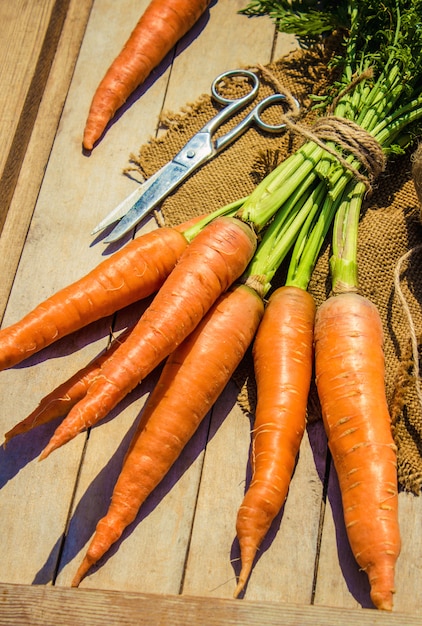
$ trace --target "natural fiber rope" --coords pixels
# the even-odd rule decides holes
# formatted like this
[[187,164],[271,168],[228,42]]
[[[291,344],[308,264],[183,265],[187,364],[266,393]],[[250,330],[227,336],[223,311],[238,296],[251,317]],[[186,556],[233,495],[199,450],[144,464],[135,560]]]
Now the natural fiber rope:
[[330,112],[334,112],[336,107],[338,103],[345,95],[351,91],[362,81],[373,77],[373,68],[369,68],[364,71],[356,75],[350,82],[334,99],[329,108]]
[[[386,159],[380,144],[373,136],[360,126],[351,120],[333,115],[328,115],[316,121],[310,129],[294,121],[299,112],[296,107],[294,99],[291,94],[266,67],[258,64],[258,68],[263,76],[273,84],[277,91],[285,96],[291,112],[283,116],[283,121],[290,131],[302,136],[306,139],[315,143],[335,158],[347,170],[351,172],[356,179],[364,184],[369,194],[372,190],[371,183],[385,169]],[[344,150],[354,155],[357,160],[363,165],[367,172],[366,176],[350,163],[336,150],[327,145],[326,141],[334,142]],[[330,110],[334,110],[335,106],[339,99],[352,89],[362,80],[373,75],[370,70],[359,75],[339,94],[332,104]]]
[[386,161],[383,151],[378,141],[364,129],[354,122],[348,119],[335,116],[327,116],[317,121],[314,126],[314,130],[319,138],[327,140],[332,140],[346,150],[350,152],[358,159],[368,172],[371,179],[373,180],[384,170]]
[[257,64],[257,68],[260,72],[262,76],[272,83],[277,93],[284,95],[287,103],[290,110],[289,117],[298,117],[300,110],[297,105],[296,101],[290,91],[284,87],[274,74],[266,67],[261,64]]
[[422,408],[422,392],[419,374],[419,359],[418,338],[415,329],[411,312],[400,285],[400,273],[404,262],[410,258],[413,254],[422,249],[422,244],[419,244],[400,257],[396,265],[394,273],[394,282],[396,291],[406,315],[409,325],[413,359],[414,363],[413,363],[415,386],[418,399]]

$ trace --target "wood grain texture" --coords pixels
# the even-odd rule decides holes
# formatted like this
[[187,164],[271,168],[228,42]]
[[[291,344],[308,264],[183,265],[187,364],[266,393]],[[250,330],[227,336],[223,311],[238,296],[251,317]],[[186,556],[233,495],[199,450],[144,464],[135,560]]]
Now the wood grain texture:
[[[0,136],[4,148],[0,156],[4,161],[1,169],[0,186],[4,185],[4,193],[0,197],[1,228],[0,233],[0,319],[2,319],[43,178],[72,75],[93,0],[71,1],[62,5],[67,8],[66,13],[56,10],[51,13],[49,36],[39,37],[38,28],[34,29],[39,19],[37,12],[42,7],[43,27],[48,30],[46,12],[47,2],[23,3],[22,7],[14,5],[16,12],[13,17],[14,29],[1,43],[8,46],[8,56],[14,49],[16,54],[9,57],[0,53],[0,57],[3,61],[1,83],[10,84],[10,75],[13,79],[11,88],[2,92],[6,100],[0,102]],[[36,29],[37,40],[44,41],[44,54],[40,49],[33,50],[28,43],[28,33],[32,34]],[[40,85],[40,77],[35,78],[39,66],[43,67],[42,78],[45,83]],[[31,95],[22,88],[28,85]],[[6,3],[0,4],[0,10],[4,10]],[[25,103],[31,113],[24,112]],[[16,126],[22,118],[21,127]],[[20,90],[15,90],[14,86],[19,86]],[[10,163],[11,172],[7,171]]]
[[[55,56],[63,25],[69,5],[69,0],[63,0],[59,2],[35,3],[27,4],[19,8],[27,10],[28,23],[29,27],[26,32],[34,37],[33,46],[27,46],[28,39],[24,36],[22,41],[17,41],[14,35],[15,29],[3,43],[13,47],[20,44],[20,49],[26,53],[30,52],[29,63],[34,65],[31,72],[26,72],[19,91],[4,108],[14,115],[10,120],[8,115],[3,121],[9,140],[6,144],[9,149],[2,153],[2,159],[5,159],[0,178],[0,234],[3,227],[35,121],[51,67]],[[26,68],[28,63],[23,63],[19,53],[15,67],[8,66],[12,75],[3,77],[7,84],[16,81],[19,68]],[[20,12],[15,12],[11,21],[6,17],[6,24],[10,24],[14,20],[18,19]],[[24,98],[23,92],[27,82],[29,82]],[[14,92],[10,89],[9,94]]]
[[138,625],[159,626],[170,624],[174,626],[196,626],[203,623],[209,626],[229,626],[233,625],[250,626],[335,626],[357,623],[361,626],[421,626],[422,618],[405,614],[389,614],[362,609],[358,614],[358,623],[355,611],[326,607],[310,607],[270,602],[253,602],[216,599],[211,602],[206,598],[122,592],[99,590],[95,591],[79,589],[28,587],[20,585],[5,585],[0,583],[2,610],[0,614],[0,626],[18,623],[23,626],[55,626],[59,623],[63,626],[73,626],[78,623],[87,626],[101,626],[106,622],[109,626]]

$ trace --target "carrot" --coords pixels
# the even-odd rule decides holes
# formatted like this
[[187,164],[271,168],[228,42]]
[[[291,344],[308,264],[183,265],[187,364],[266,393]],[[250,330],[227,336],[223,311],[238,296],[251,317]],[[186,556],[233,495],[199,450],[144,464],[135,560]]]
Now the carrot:
[[5,433],[3,445],[5,447],[10,440],[16,436],[27,432],[37,427],[50,422],[59,417],[66,415],[73,406],[85,396],[89,386],[94,379],[99,374],[102,365],[114,352],[117,348],[126,338],[132,329],[129,328],[118,336],[105,351],[100,354],[92,361],[81,369],[66,381],[57,387],[42,399],[36,409],[24,419],[17,423],[12,429]]
[[139,20],[122,50],[106,72],[94,95],[87,118],[83,139],[83,147],[91,151],[95,143],[101,136],[107,124],[135,89],[144,82],[154,68],[158,65],[181,38],[190,30],[207,8],[210,0],[152,0]]
[[243,589],[250,574],[255,556],[261,543],[285,501],[306,423],[306,410],[312,372],[313,354],[313,328],[315,313],[314,298],[306,290],[293,286],[284,286],[272,293],[267,305],[253,345],[254,366],[257,389],[257,402],[253,432],[252,449],[252,478],[238,512],[236,526],[242,565],[234,597],[238,596]]
[[345,524],[352,551],[358,564],[368,574],[371,590],[371,599],[377,608],[391,611],[393,603],[395,564],[400,551],[400,535],[398,523],[398,494],[396,464],[396,449],[392,436],[389,413],[385,394],[383,340],[382,324],[376,307],[364,297],[352,292],[346,292],[331,297],[317,310],[315,326],[315,355],[316,381],[328,442],[339,481],[343,504]]
[[114,542],[118,540],[127,526],[135,519],[142,504],[165,476],[197,429],[202,420],[220,395],[250,344],[261,319],[264,308],[262,298],[252,289],[245,285],[237,285],[219,298],[198,326],[167,359],[159,380],[150,397],[124,460],[122,468],[114,489],[108,513],[99,522],[87,552],[72,582],[72,586],[77,586],[88,571],[109,549]]
[[[315,314],[315,302],[307,291],[311,274],[333,217],[335,202],[332,198],[325,200],[327,190],[325,181],[315,181],[311,188],[306,185],[293,194],[286,210],[279,210],[265,232],[249,269],[264,278],[264,289],[270,290],[272,279],[288,252],[292,248],[285,285],[274,291],[268,301],[263,318],[254,343],[253,354],[257,392],[257,402],[255,420],[252,436],[252,451],[251,460],[252,478],[237,514],[236,529],[240,552],[241,568],[234,594],[236,598],[243,590],[250,574],[257,551],[286,498],[305,427],[307,403],[313,364],[313,329]],[[285,218],[289,211],[293,219]]]
[[158,290],[174,267],[179,257],[188,245],[188,241],[178,229],[168,228],[159,228],[134,240],[102,262],[85,276],[54,294],[17,322],[8,327],[0,330],[0,370],[9,368],[63,337],[91,323],[152,294]]
[[213,221],[196,236],[180,258],[179,262],[140,319],[131,334],[101,368],[101,372],[91,384],[84,399],[76,404],[58,428],[41,454],[43,458],[87,428],[99,422],[138,384],[192,332],[219,296],[243,273],[256,248],[256,237],[251,228],[236,218],[221,217]]

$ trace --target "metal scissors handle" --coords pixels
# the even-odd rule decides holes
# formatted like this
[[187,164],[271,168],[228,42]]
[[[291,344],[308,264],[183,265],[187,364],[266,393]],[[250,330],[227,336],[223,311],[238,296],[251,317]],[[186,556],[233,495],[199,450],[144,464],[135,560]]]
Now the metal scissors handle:
[[[214,100],[226,106],[199,131],[196,136],[202,133],[208,133],[210,142],[217,129],[228,119],[233,116],[236,112],[254,99],[258,92],[260,84],[259,78],[255,73],[248,70],[237,69],[226,71],[215,78],[211,86],[211,92]],[[263,111],[273,105],[283,101],[285,103],[286,97],[282,94],[273,94],[260,101],[245,118],[241,121],[231,130],[222,136],[214,140],[211,148],[213,151],[208,158],[211,158],[220,152],[241,135],[254,123],[264,131],[277,133],[286,127],[284,122],[276,125],[266,123],[261,116]],[[243,76],[249,79],[252,85],[252,89],[244,96],[237,99],[229,98],[221,94],[218,88],[219,84],[228,78],[237,76]],[[295,100],[296,107],[299,107],[299,103]]]
[[[285,104],[287,97],[283,94],[277,93],[267,97],[262,100],[231,130],[221,137],[214,140],[214,150],[216,154],[220,152],[240,136],[254,123],[262,130],[272,133],[280,133],[286,125],[283,121],[279,124],[270,124],[264,121],[261,116],[264,110],[280,103]],[[254,89],[254,93],[259,89],[259,80],[255,73],[246,70],[231,70],[233,71],[223,73],[213,81],[211,92],[215,100],[223,104],[228,104],[228,106],[202,129],[208,128],[211,135],[221,123],[219,117],[237,102],[221,96],[217,88],[219,82],[227,76],[239,74],[241,72],[248,75],[255,82]],[[294,105],[299,109],[299,102],[293,97]],[[217,124],[213,124],[217,121]]]
[[[254,100],[258,92],[260,84],[258,76],[249,70],[235,69],[223,73],[216,77],[211,86],[212,97],[225,107],[196,133],[173,159],[134,192],[113,211],[94,229],[93,233],[98,232],[121,217],[120,221],[104,241],[110,243],[118,240],[128,232],[159,204],[193,172],[199,167],[214,157],[242,134],[253,123],[263,130],[270,132],[279,132],[286,127],[284,123],[273,125],[265,123],[260,115],[267,108],[285,100],[285,96],[281,94],[275,94],[260,101],[238,125],[219,138],[214,139],[214,134],[220,126],[242,108]],[[245,77],[249,83],[250,89],[247,94],[235,99],[226,97],[220,92],[219,87],[222,82],[233,77]]]

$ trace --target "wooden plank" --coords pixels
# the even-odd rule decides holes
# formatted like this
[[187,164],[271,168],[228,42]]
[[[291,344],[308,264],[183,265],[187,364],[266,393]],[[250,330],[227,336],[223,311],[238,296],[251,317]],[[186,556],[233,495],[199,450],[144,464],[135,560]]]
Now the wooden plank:
[[[250,438],[250,423],[236,405],[236,390],[230,385],[213,412],[213,440],[208,442],[189,555],[182,593],[205,596],[232,598],[235,585],[235,576],[238,572],[238,550],[235,538],[235,525],[237,510],[243,496]],[[246,593],[248,599],[282,599],[286,601],[310,603],[312,594],[313,575],[319,520],[319,511],[322,486],[315,479],[309,445],[306,439],[282,521],[278,517],[261,551]],[[233,25],[227,27],[232,31],[245,33],[232,58],[225,55],[219,62],[219,71],[245,65],[264,64],[297,48],[295,38],[278,36],[274,52],[273,24],[267,19],[253,19],[243,22],[244,16],[236,15]],[[309,507],[302,519],[292,514],[304,490],[308,491],[311,483],[319,485],[311,494]],[[297,577],[292,585],[290,568],[285,567],[287,553],[291,550],[293,544],[298,549],[294,557],[290,557]],[[224,48],[224,40],[227,30],[223,25],[225,19],[222,15],[222,29],[214,35],[217,40],[217,49]],[[265,36],[259,46],[256,37],[264,32]],[[306,529],[306,540],[298,528]],[[222,415],[226,415],[224,423],[220,425]],[[240,0],[237,10],[245,5]],[[253,49],[248,43],[254,40]]]
[[[73,171],[84,170],[87,174],[86,185],[79,210],[85,214],[78,225],[84,230],[79,236],[85,247],[89,250],[89,233],[91,228],[133,188],[134,183],[120,174],[122,168],[126,165],[130,152],[146,141],[154,133],[163,104],[170,70],[164,61],[163,70],[159,69],[148,84],[148,88],[139,100],[134,100],[120,118],[119,123],[111,126],[88,160],[84,155],[74,158]],[[57,585],[69,585],[91,534],[108,501],[114,481],[109,476],[116,477],[132,427],[141,409],[149,388],[147,383],[130,400],[130,404],[119,408],[113,415],[114,419],[92,431],[85,457],[57,580]],[[179,484],[180,492],[170,492],[158,509],[155,503],[146,506],[153,511],[142,527],[142,533],[128,531],[129,537],[123,542],[122,549],[95,575],[85,580],[84,585],[120,589],[138,589],[143,582],[146,590],[160,588],[177,593],[179,585],[175,578],[180,575],[184,559],[184,543],[181,531],[174,545],[171,560],[168,548],[168,516],[163,511],[174,511],[173,518],[180,524],[176,517],[178,496],[183,493],[182,501],[187,497],[189,502],[194,496],[195,483],[190,482],[188,474]],[[119,13],[120,18],[116,25],[115,3],[97,2],[94,7],[74,79],[75,84],[90,84],[83,90],[91,94],[97,81],[127,37],[128,25],[134,24],[147,3],[129,2],[125,11]],[[105,51],[101,67],[91,74],[86,69],[89,58],[96,54],[100,42],[96,40],[105,33],[116,42]],[[69,104],[86,115],[88,100],[81,107],[79,91],[70,91]],[[153,495],[157,502],[163,499],[167,486],[164,490]],[[157,528],[164,527],[158,535],[164,539],[161,548],[157,542]],[[125,317],[119,316],[117,326],[126,326]],[[97,255],[101,243],[91,248],[93,257]],[[127,320],[137,314],[135,308],[127,313]],[[162,568],[167,568],[168,577],[163,580]],[[79,129],[83,128],[84,117],[78,120]],[[176,476],[180,475],[182,465],[175,468]],[[63,128],[63,138],[67,136],[67,130]],[[145,229],[154,225],[151,221]],[[143,562],[142,571],[138,567]]]
[[[0,508],[5,536],[11,548],[1,561],[1,580],[31,583],[35,581],[46,582],[53,578],[75,479],[80,459],[80,452],[67,462],[56,459],[49,465],[32,463],[45,443],[46,432],[42,431],[16,446],[13,442],[6,451],[2,449],[0,463]],[[89,10],[87,3],[71,2],[58,51],[61,59],[56,58],[39,112],[38,124],[30,142],[20,182],[21,186],[16,198],[28,200],[28,207],[17,202],[14,210],[9,212],[10,221],[2,234],[1,247],[2,270],[9,268],[2,276],[2,284],[10,286],[32,212],[30,203],[35,201],[66,94],[76,56]],[[38,400],[62,374],[56,361],[56,379],[51,374],[51,366],[42,365],[5,372],[0,381],[1,399],[9,398],[10,404],[2,413],[1,428],[3,432],[36,406]],[[15,319],[25,313],[43,297],[42,289],[28,287],[24,272],[22,280],[18,279],[17,300],[10,308],[10,319]],[[48,291],[51,263],[45,267],[46,273],[42,278],[40,265],[34,275],[29,277],[30,285],[43,285]],[[34,271],[38,252],[28,245],[27,262]],[[51,260],[60,256],[50,248]],[[45,490],[41,486],[51,482],[51,489]],[[43,249],[47,243],[40,238],[39,245]],[[9,231],[10,222],[16,226]],[[22,31],[28,30],[24,22]],[[33,299],[29,299],[29,292],[33,293]],[[34,559],[27,559],[30,553]],[[6,301],[6,289],[3,294]]]
[[327,494],[326,508],[323,523],[323,529],[318,573],[316,581],[315,603],[324,605],[328,603],[331,606],[340,606],[352,609],[360,606],[371,609],[372,605],[369,595],[369,584],[366,574],[359,570],[353,556],[347,538],[343,518],[340,494],[336,474],[331,465]]
[[[196,28],[193,35],[187,37],[190,46],[184,50],[184,42],[179,46],[184,52],[177,57],[173,68],[165,105],[166,109],[178,111],[188,103],[196,100],[201,93],[209,93],[212,79],[224,71],[240,67],[253,66],[258,63],[268,63],[271,59],[275,40],[277,40],[276,53],[280,56],[297,47],[296,38],[289,36],[276,36],[274,26],[268,18],[248,19],[237,12],[246,5],[243,0],[220,0],[211,4],[209,22],[205,25],[198,37]],[[232,45],[227,39],[228,33],[235,33],[236,45]],[[201,69],[192,76],[192,68]]]
[[[16,179],[14,183],[13,197],[3,204],[5,219],[0,239],[0,274],[2,278],[0,286],[0,321],[3,316],[42,180],[64,103],[91,6],[93,0],[71,1],[68,6],[61,37],[57,45],[56,57],[52,63],[44,91],[40,85],[33,86],[42,97],[31,136],[23,139],[21,132],[17,136],[17,143],[27,144],[25,154],[19,155],[15,145],[12,157]],[[25,44],[18,48],[18,62],[6,56],[2,80],[6,81],[9,73],[17,74],[19,85],[23,85],[29,81],[29,75],[25,82],[16,70],[16,66],[30,75],[36,55],[25,38]],[[25,3],[17,9],[14,4],[15,18],[19,18],[19,24],[14,26],[17,32],[7,38],[22,43],[20,39],[27,30],[30,35],[41,34],[34,27],[37,23],[33,14],[28,17],[26,11],[29,7],[33,12],[38,5],[42,5],[44,16],[47,3]],[[13,96],[19,97],[20,106],[25,95],[12,89],[2,91],[9,96],[7,103],[1,103],[0,108],[1,112],[11,110],[18,118],[17,103],[8,101]],[[26,18],[30,19],[31,28],[26,26]],[[16,169],[18,162],[20,167],[19,178]],[[1,120],[7,121],[7,116],[2,114]],[[1,3],[2,11],[8,3]],[[13,135],[8,130],[8,138]],[[0,53],[0,58],[5,59],[4,55]],[[1,153],[7,155],[7,149]],[[3,195],[1,201],[5,202]]]
[[2,610],[0,614],[0,626],[19,623],[23,626],[55,626],[59,623],[63,626],[72,626],[81,622],[86,626],[101,626],[105,622],[111,626],[135,624],[153,626],[168,624],[175,626],[192,626],[202,624],[209,626],[230,626],[235,624],[245,626],[298,626],[348,626],[358,620],[359,626],[421,626],[422,617],[405,614],[391,614],[363,609],[359,612],[329,607],[316,607],[300,606],[286,603],[238,601],[195,597],[177,597],[169,595],[139,594],[102,590],[67,589],[56,587],[46,589],[40,586],[5,585],[0,583]]
[[[0,120],[0,139],[3,150],[0,155],[0,185],[2,189],[0,209],[1,225],[7,212],[8,198],[4,198],[4,192],[7,188],[6,181],[11,181],[15,174],[9,171],[14,165],[9,161],[6,173],[5,168],[12,144],[15,139],[18,126],[22,119],[26,100],[31,89],[31,85],[55,3],[54,0],[44,2],[39,0],[29,3],[19,0],[13,4],[5,2],[0,3],[0,18],[2,26],[2,35],[0,39],[0,83],[2,87],[0,98],[0,109],[2,113]],[[26,133],[20,128],[18,140],[22,145],[22,149],[13,151],[13,158],[16,163],[15,167],[19,170],[19,162],[25,149]],[[27,122],[29,132],[34,121],[33,117]],[[40,94],[44,87],[41,83]],[[25,110],[26,116],[31,112]]]
[[422,616],[422,608],[418,599],[420,587],[422,556],[422,540],[420,530],[420,522],[422,515],[422,499],[411,494],[402,492],[399,496],[399,519],[402,542],[401,552],[397,564],[396,587],[397,592],[394,599],[395,610],[399,612]]
[[235,578],[237,559],[234,551],[235,525],[237,509],[243,488],[245,476],[245,466],[248,450],[249,421],[236,404],[237,388],[230,383],[214,407],[213,416],[206,452],[194,522],[190,547],[183,584],[183,593],[187,595],[232,598],[236,582]]
[[[235,532],[236,515],[245,491],[251,425],[248,418],[236,404],[237,389],[230,385],[214,409],[212,427],[213,438],[208,442],[189,555],[183,589],[185,595],[232,598],[235,586],[235,577],[239,572],[239,552]],[[322,484],[318,478],[310,441],[315,447],[315,438],[319,432],[312,428],[311,437],[305,436],[287,500],[284,508],[274,522],[259,551],[244,597],[248,600],[265,601],[279,601],[308,605],[312,600],[314,568],[316,557]],[[325,440],[319,436],[322,459],[326,448]],[[300,506],[305,492],[307,501],[307,508]]]
[[[98,33],[116,36],[117,50],[127,36],[128,29],[137,19],[143,7],[133,0],[124,12],[118,11],[120,23],[116,16],[115,4],[97,2],[89,26],[90,32],[85,40],[88,44],[82,49],[67,98],[66,105],[54,142],[12,292],[4,319],[4,325],[18,319],[44,298],[86,273],[102,259],[103,246],[91,246],[90,230],[105,212],[124,196],[131,181],[119,174],[125,164],[129,149],[128,138],[133,136],[133,123],[127,115],[128,125],[112,140],[101,146],[92,158],[87,158],[81,151],[82,132],[90,100],[98,79],[91,59],[98,57]],[[5,536],[11,548],[1,561],[0,578],[3,582],[14,582],[51,584],[54,579],[85,441],[82,436],[39,465],[34,462],[53,430],[50,426],[10,444],[1,454],[0,471],[2,486],[0,493],[0,508]],[[0,395],[10,403],[4,402],[0,428],[4,432],[33,409],[41,397],[91,359],[107,344],[111,320],[105,320],[91,328],[85,329],[25,363],[24,367],[3,372],[0,381]],[[158,93],[165,94],[165,80],[148,94],[154,104]],[[116,53],[114,45],[104,60],[106,65]],[[61,51],[65,65],[68,52],[63,44]],[[101,467],[101,457],[94,460],[93,468]],[[151,124],[145,127],[145,139],[150,132]],[[154,122],[159,113],[155,107]]]
[[38,110],[54,57],[70,0],[60,2],[47,2],[19,3],[17,7],[3,3],[0,17],[7,36],[2,40],[2,46],[6,46],[0,77],[1,84],[7,85],[8,89],[3,89],[0,99],[0,110],[5,112],[0,127],[0,137],[5,148],[0,157],[0,233],[3,226],[36,118]]

